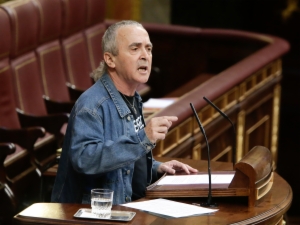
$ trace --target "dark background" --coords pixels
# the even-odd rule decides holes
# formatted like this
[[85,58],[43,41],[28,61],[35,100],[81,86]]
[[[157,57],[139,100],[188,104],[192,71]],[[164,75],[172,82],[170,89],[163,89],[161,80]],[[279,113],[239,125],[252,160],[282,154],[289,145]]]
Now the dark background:
[[277,171],[291,186],[293,190],[293,200],[292,205],[288,212],[288,216],[300,216],[300,162],[299,158],[300,154],[300,116],[299,112],[300,106],[300,90],[299,86],[300,80],[300,0],[201,0],[171,0],[171,23],[178,25],[186,25],[204,28],[218,28],[242,30],[274,35],[281,37],[289,41],[291,48],[289,52],[282,58],[283,66],[282,92],[281,97],[280,122]]

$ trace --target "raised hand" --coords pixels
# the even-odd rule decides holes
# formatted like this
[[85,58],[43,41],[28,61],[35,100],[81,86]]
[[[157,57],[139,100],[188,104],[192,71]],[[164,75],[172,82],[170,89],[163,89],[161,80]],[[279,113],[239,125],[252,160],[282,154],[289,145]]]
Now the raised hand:
[[145,132],[148,138],[152,143],[156,143],[157,140],[161,140],[165,139],[167,133],[172,124],[172,122],[176,121],[179,119],[175,116],[164,116],[162,117],[155,117],[150,119],[145,128]]

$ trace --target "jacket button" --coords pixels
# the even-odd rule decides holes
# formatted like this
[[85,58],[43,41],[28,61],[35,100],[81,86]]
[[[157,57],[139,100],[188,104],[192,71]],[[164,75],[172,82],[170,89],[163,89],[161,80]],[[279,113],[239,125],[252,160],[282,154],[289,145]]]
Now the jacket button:
[[127,170],[127,175],[131,174],[130,173],[130,170]]
[[129,122],[131,120],[130,116],[128,116],[127,119]]
[[147,150],[151,150],[151,147],[149,146],[147,146]]
[[127,203],[128,202],[130,201],[130,197],[127,196],[125,199]]

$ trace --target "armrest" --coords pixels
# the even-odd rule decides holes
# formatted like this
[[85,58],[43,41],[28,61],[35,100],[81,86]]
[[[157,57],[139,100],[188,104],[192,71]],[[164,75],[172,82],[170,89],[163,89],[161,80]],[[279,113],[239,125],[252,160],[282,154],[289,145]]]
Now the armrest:
[[71,100],[76,101],[79,97],[84,91],[84,90],[77,89],[76,86],[68,82],[65,84],[67,85]]
[[18,114],[21,125],[23,127],[42,126],[41,127],[45,128],[46,131],[53,134],[57,136],[61,136],[60,133],[60,129],[62,128],[63,124],[68,122],[69,116],[69,114],[65,113],[55,114],[51,114],[44,116],[37,116],[25,114],[22,110],[18,109],[17,110]]
[[15,145],[12,143],[7,142],[3,143],[0,143],[0,153],[1,151],[0,155],[3,151],[4,152],[7,154],[11,154],[15,152]]
[[4,183],[5,183],[6,177],[3,166],[4,164],[5,158],[6,160],[7,155],[11,154],[15,152],[15,145],[13,143],[9,143],[8,142],[4,143],[0,143],[0,181]]
[[58,113],[70,113],[73,107],[75,102],[74,101],[70,102],[59,102],[52,100],[47,96],[43,95],[43,97],[47,110],[47,111],[49,114]]
[[0,128],[0,142],[10,142],[15,143],[26,149],[30,150],[34,148],[33,147],[37,139],[45,136],[45,129],[41,127],[33,127],[17,129],[8,129],[1,127]]
[[14,144],[12,143],[6,142],[4,143],[0,143],[0,165],[3,165],[3,163],[7,155],[9,155],[15,152],[16,148]]

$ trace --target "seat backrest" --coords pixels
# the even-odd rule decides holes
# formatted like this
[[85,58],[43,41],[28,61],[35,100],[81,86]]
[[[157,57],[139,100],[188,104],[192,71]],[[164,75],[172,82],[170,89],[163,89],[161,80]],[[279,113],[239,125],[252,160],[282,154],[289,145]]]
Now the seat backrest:
[[73,1],[67,0],[61,0],[62,4],[63,15],[62,26],[63,26],[62,35],[65,37],[69,36],[78,32],[85,28],[87,8],[87,4],[86,1],[78,0],[71,0]]
[[86,27],[90,27],[97,24],[102,23],[104,22],[105,16],[105,11],[106,1],[104,0],[86,0],[87,6],[86,25]]
[[14,88],[16,99],[17,107],[23,111],[27,114],[31,114],[33,115],[40,116],[47,115],[46,107],[44,101],[42,97],[43,95],[41,82],[39,74],[38,62],[36,56],[33,51],[32,51],[17,58],[11,61],[12,75],[13,73]]
[[100,61],[104,60],[103,59],[102,48],[102,37],[106,29],[106,25],[104,24],[105,12],[105,0],[87,0],[87,9],[86,26],[86,30],[85,28],[84,33],[86,40],[88,49],[89,59],[91,66],[92,70],[95,70],[99,65]]
[[103,60],[102,47],[102,37],[106,29],[105,25],[103,23],[99,23],[85,30],[84,32],[88,48],[88,50],[89,58],[92,70],[94,70],[98,67],[100,62]]
[[84,90],[88,89],[92,85],[92,81],[89,75],[92,71],[89,60],[88,51],[85,38],[82,32],[79,32],[67,38],[62,40],[62,46],[63,54],[66,65],[67,77],[67,81],[73,85],[75,85],[77,89]]
[[53,100],[59,102],[66,102],[70,101],[70,97],[66,83],[67,82],[61,47],[59,40],[55,40],[51,42],[47,43],[40,46],[36,49],[36,54],[39,64],[40,68],[40,72],[39,74],[42,81],[43,90],[43,94]]
[[[16,129],[21,127],[18,118],[16,110],[15,98],[13,90],[12,77],[11,69],[8,61],[7,59],[5,60],[0,60],[0,126],[12,129]],[[0,42],[1,44],[1,39]]]
[[37,39],[38,17],[37,12],[33,10],[35,6],[31,0],[25,0],[21,1],[17,0],[18,1],[10,1],[2,4],[1,7],[8,13],[10,20],[11,24],[12,38],[11,52],[10,57],[15,58],[33,49],[37,46]]
[[38,44],[39,46],[43,44],[60,38],[62,30],[62,7],[61,0],[33,0],[33,2],[36,7],[37,12],[39,19],[38,30]]
[[11,31],[9,18],[6,12],[0,7],[0,47],[0,60],[9,58],[11,43]]
[[20,128],[20,125],[16,111],[16,105],[14,99],[14,95],[13,90],[11,69],[9,61],[10,48],[11,44],[11,30],[10,25],[9,18],[6,12],[1,8],[0,9],[0,67],[0,126],[8,128]]
[[[92,71],[89,60],[88,50],[85,38],[83,32],[82,32],[85,27],[86,19],[86,1],[76,0],[72,1],[62,0],[63,4],[63,37],[61,42],[62,46],[64,60],[66,67],[67,80],[70,84],[75,85],[77,89],[84,90],[88,89],[92,84],[92,80],[89,75]],[[80,8],[80,10],[77,9]]]
[[3,9],[7,12],[10,18],[12,34],[11,53],[11,64],[16,102],[17,107],[27,113],[35,115],[46,115],[47,113],[44,101],[42,97],[43,96],[41,81],[39,75],[39,71],[37,59],[34,53],[34,50],[37,45],[39,17],[33,1],[27,0],[21,1],[17,0],[2,4]]
[[62,7],[61,0],[35,0],[36,8],[38,10],[38,14],[40,18],[38,40],[39,45],[36,49],[36,53],[39,64],[40,70],[40,74],[42,82],[43,90],[43,94],[51,99],[55,101],[64,102],[70,101],[70,97],[66,83],[67,82],[61,48],[60,42],[60,38],[62,30]]

